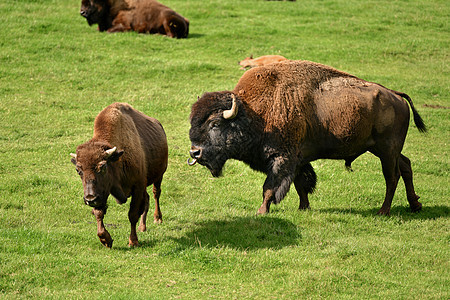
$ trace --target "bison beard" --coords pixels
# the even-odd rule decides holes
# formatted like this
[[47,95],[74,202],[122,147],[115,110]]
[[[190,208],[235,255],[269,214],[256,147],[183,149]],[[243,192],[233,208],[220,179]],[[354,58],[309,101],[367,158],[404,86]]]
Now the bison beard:
[[[237,118],[225,119],[222,114],[232,106],[232,99],[229,94],[207,93],[195,104],[203,113],[201,116],[191,117],[191,122],[190,137],[193,145],[190,154],[194,163],[189,163],[192,165],[196,162],[207,167],[213,176],[217,177],[221,175],[223,166],[229,158],[244,159],[249,155],[247,153],[249,149],[254,149],[253,144],[257,143],[250,131],[250,125],[247,118]],[[208,114],[211,109],[217,112],[212,115]],[[208,139],[202,140],[203,137]],[[195,145],[202,146],[199,148]],[[238,109],[238,115],[240,114]]]
[[[214,177],[220,175],[223,166],[227,159],[236,159],[244,162],[254,169],[265,173],[267,177],[263,186],[263,203],[257,212],[261,214],[269,212],[270,204],[280,202],[285,196],[293,182],[300,198],[299,209],[309,208],[308,194],[315,190],[316,176],[310,162],[319,159],[343,159],[347,168],[351,169],[351,162],[368,150],[380,158],[386,183],[386,197],[378,214],[389,214],[392,200],[400,175],[405,184],[408,201],[412,211],[419,211],[422,206],[414,190],[410,160],[401,153],[409,123],[409,108],[413,113],[414,121],[419,131],[426,131],[425,126],[408,95],[388,89],[378,84],[365,81],[354,76],[320,64],[306,61],[288,61],[246,71],[233,91],[206,93],[192,106],[190,118],[191,124],[190,132],[192,165],[197,162],[208,167]],[[232,118],[226,116],[225,111],[231,111]]]

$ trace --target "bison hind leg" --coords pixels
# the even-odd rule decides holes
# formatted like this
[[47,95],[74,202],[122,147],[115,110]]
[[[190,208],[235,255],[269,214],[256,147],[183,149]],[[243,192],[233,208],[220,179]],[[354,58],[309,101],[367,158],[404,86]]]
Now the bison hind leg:
[[417,200],[420,198],[415,192],[413,182],[413,174],[410,159],[405,156],[401,154],[399,160],[399,164],[401,175],[405,185],[407,197],[410,207],[413,212],[419,212],[422,208],[422,204]]
[[162,222],[162,214],[160,208],[159,200],[161,193],[161,189],[162,177],[161,179],[153,184],[153,191],[155,203],[154,219],[154,223],[157,224],[161,224]]

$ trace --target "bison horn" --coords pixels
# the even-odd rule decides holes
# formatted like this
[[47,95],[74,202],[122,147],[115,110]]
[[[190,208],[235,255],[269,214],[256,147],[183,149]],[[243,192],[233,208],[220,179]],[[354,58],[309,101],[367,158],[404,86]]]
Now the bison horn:
[[236,99],[234,94],[232,94],[232,106],[230,110],[227,110],[223,111],[223,117],[226,119],[232,119],[237,116],[238,110],[236,102]]
[[105,151],[107,155],[108,158],[110,156],[118,149],[115,147],[112,148]]

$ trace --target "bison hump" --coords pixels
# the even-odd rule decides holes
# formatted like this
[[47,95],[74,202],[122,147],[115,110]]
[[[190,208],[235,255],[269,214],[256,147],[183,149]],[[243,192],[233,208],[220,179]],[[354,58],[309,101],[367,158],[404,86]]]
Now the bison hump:
[[[294,135],[297,139],[303,137],[309,125],[310,120],[304,116],[313,116],[315,107],[314,100],[315,95],[321,84],[333,78],[340,77],[344,77],[348,78],[353,76],[330,67],[316,63],[307,61],[285,61],[279,63],[251,69],[244,73],[235,88],[233,92],[239,96],[258,117],[265,121],[265,132],[273,132],[277,131],[283,135]],[[334,82],[329,84],[334,86]]]
[[234,90],[235,93],[245,100],[243,101],[252,102],[255,98],[257,102],[261,95],[267,94],[271,95],[275,89],[277,85],[278,77],[278,73],[275,69],[262,67],[256,67],[245,72],[239,81]]

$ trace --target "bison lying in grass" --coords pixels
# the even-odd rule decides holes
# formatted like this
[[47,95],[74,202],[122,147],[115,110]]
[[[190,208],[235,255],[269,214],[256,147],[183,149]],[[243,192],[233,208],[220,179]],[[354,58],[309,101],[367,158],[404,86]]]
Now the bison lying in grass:
[[150,33],[166,35],[175,38],[187,38],[189,31],[189,20],[180,15],[168,7],[154,0],[82,0],[80,12],[81,16],[85,17],[89,25],[98,24],[100,31],[116,32],[133,31],[140,33]]
[[93,139],[77,147],[76,154],[71,154],[73,163],[82,181],[84,192],[84,203],[92,207],[97,221],[97,233],[101,243],[107,247],[112,247],[113,240],[103,224],[103,219],[107,209],[107,199],[110,194],[114,196],[119,204],[125,203],[128,197],[132,197],[128,215],[131,226],[129,241],[129,246],[138,246],[138,241],[136,230],[136,225],[141,215],[139,230],[146,231],[146,219],[149,206],[149,196],[146,189],[152,183],[155,203],[154,221],[158,223],[162,222],[162,216],[159,205],[162,179],[167,167],[168,155],[168,148],[165,133],[160,123],[155,119],[147,116],[124,103],[114,103],[103,110],[95,119]]
[[401,153],[408,129],[411,106],[415,124],[420,131],[426,131],[425,126],[408,95],[384,87],[379,84],[369,82],[327,66],[307,61],[287,61],[255,68],[244,73],[233,91],[206,93],[192,106],[190,118],[191,126],[189,135],[192,143],[190,154],[192,161],[187,160],[190,165],[198,163],[207,167],[214,176],[219,176],[227,159],[241,160],[254,169],[267,174],[263,189],[263,202],[257,213],[268,213],[271,203],[279,203],[285,196],[293,182],[300,198],[299,209],[309,208],[308,194],[315,190],[316,176],[310,162],[319,159],[344,159],[348,168],[352,161],[368,150],[380,159],[386,184],[386,195],[379,214],[386,215],[390,213],[391,204],[400,176],[404,179],[407,197],[412,211],[419,211],[422,206],[414,190],[412,170],[409,159]]

